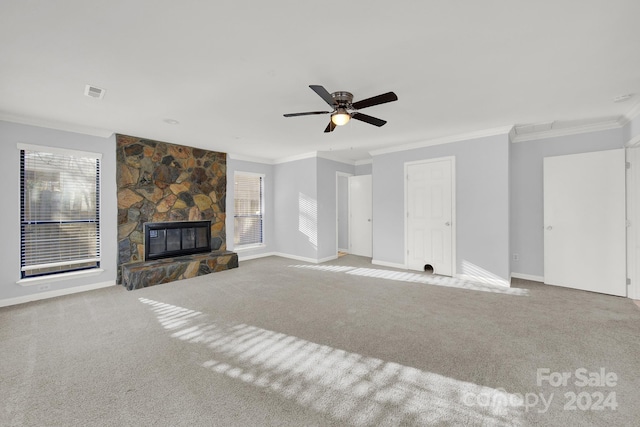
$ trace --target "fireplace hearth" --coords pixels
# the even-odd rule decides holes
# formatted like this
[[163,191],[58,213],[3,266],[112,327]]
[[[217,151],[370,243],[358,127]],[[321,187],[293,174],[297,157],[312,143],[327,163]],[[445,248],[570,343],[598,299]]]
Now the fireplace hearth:
[[177,257],[187,255],[202,253],[211,252],[211,221],[176,221],[172,222],[166,222],[144,223],[144,234],[145,260],[152,260]]

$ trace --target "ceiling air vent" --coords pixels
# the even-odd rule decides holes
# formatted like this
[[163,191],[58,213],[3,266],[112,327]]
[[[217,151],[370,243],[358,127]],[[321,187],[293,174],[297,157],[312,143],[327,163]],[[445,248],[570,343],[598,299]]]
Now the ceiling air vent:
[[102,99],[104,96],[105,90],[94,86],[90,85],[87,84],[84,92],[85,96],[88,96],[93,98]]

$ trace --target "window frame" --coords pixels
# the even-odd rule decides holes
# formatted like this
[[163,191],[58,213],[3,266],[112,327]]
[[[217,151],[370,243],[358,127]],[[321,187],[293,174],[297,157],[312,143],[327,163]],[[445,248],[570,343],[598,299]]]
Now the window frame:
[[[101,268],[102,254],[102,153],[89,152],[85,151],[55,147],[18,143],[19,157],[20,162],[19,171],[20,198],[19,202],[20,242],[20,279],[17,283],[39,282],[43,280],[53,281],[68,277],[96,274],[103,271]],[[45,153],[61,156],[92,159],[96,161],[95,198],[95,210],[96,216],[95,220],[96,230],[95,242],[96,256],[92,258],[87,258],[86,263],[96,263],[78,268],[72,267],[81,263],[77,260],[70,260],[69,264],[62,264],[61,267],[67,267],[55,271],[43,272],[28,274],[25,258],[22,249],[25,243],[24,227],[34,221],[25,219],[25,199],[26,191],[25,186],[28,181],[27,170],[25,166],[25,151]],[[61,224],[79,222],[93,222],[89,220],[65,220],[51,222]],[[58,169],[62,172],[66,169]]]
[[[239,250],[263,247],[266,246],[265,241],[266,241],[265,224],[265,185],[266,187],[265,179],[266,175],[262,173],[239,171],[234,171],[234,210],[233,214],[234,226],[233,243],[234,250]],[[259,177],[261,185],[260,192],[260,213],[261,241],[256,243],[238,244],[235,242],[236,228],[236,217],[238,217],[235,207],[236,197],[236,176],[244,176]]]

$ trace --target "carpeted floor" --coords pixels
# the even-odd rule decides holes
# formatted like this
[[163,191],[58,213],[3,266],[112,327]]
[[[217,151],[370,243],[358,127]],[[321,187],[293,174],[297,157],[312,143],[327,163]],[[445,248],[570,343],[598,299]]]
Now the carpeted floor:
[[327,264],[313,265],[276,257],[242,262],[238,269],[129,292],[120,286],[0,309],[0,395],[2,399],[0,426],[153,426],[488,425],[504,426],[559,425],[573,426],[636,425],[640,415],[640,311],[631,300],[516,280],[510,290],[370,265],[367,259],[347,255]]

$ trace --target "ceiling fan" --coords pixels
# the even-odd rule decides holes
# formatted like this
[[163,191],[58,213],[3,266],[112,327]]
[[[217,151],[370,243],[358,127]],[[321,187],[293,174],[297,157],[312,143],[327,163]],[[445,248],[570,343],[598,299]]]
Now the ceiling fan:
[[370,116],[359,112],[359,110],[365,108],[398,100],[397,94],[389,92],[359,101],[353,103],[353,95],[349,92],[341,91],[330,93],[321,85],[310,85],[309,87],[314,91],[328,104],[332,107],[333,111],[319,111],[295,113],[284,114],[284,117],[291,117],[321,114],[331,114],[331,119],[324,132],[332,132],[338,126],[342,126],[349,122],[351,118],[358,120],[380,127],[387,123],[385,120]]

